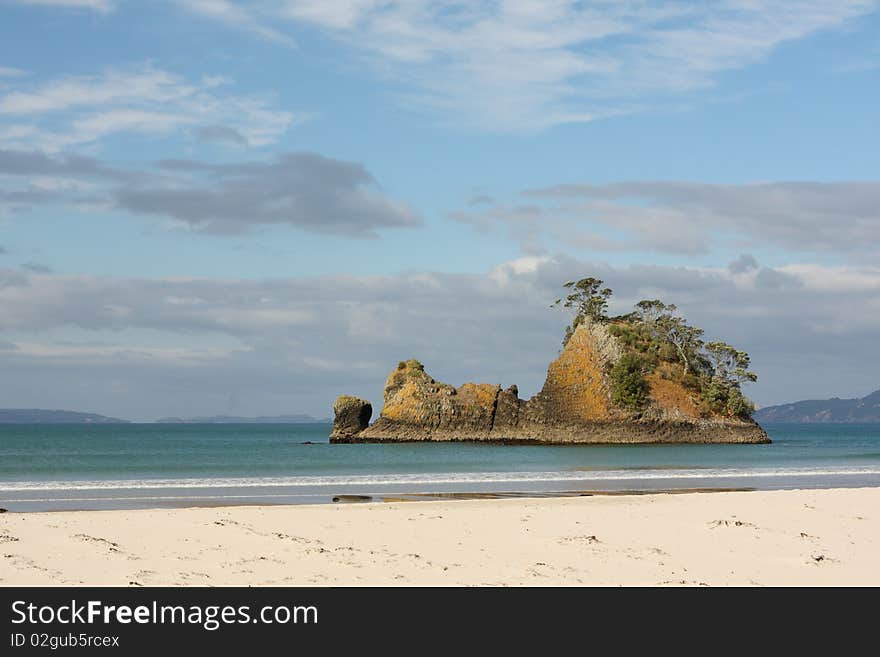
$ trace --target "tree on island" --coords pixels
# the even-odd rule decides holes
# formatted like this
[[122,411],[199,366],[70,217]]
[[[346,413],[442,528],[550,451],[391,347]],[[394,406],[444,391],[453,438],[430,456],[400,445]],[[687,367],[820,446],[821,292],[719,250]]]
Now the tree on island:
[[634,305],[636,309],[634,313],[643,322],[650,325],[656,325],[662,318],[673,314],[677,311],[677,307],[673,304],[666,304],[657,298],[652,300],[643,300]]
[[556,300],[550,307],[562,307],[573,311],[574,317],[571,323],[566,328],[563,344],[565,346],[577,327],[587,319],[594,321],[603,321],[607,319],[607,313],[608,301],[614,292],[609,288],[603,288],[603,280],[593,277],[589,277],[574,281],[569,281],[563,284],[563,287],[571,291],[567,296]]
[[665,343],[673,347],[683,366],[683,374],[687,374],[692,368],[692,361],[703,345],[702,338],[704,333],[703,329],[689,325],[684,318],[676,315],[677,307],[673,304],[666,304],[658,299],[639,301],[635,306],[636,310],[633,314],[650,332],[653,338],[661,344]]
[[673,316],[664,318],[662,325],[667,340],[675,349],[683,366],[683,374],[687,374],[693,367],[692,362],[698,356],[703,345],[702,338],[704,330],[698,327],[688,325],[684,318]]
[[750,366],[750,356],[744,351],[738,350],[730,345],[723,342],[710,342],[705,345],[706,351],[711,359],[714,378],[725,385],[732,386],[747,382],[754,382],[758,379],[756,373],[747,370]]
[[723,342],[709,342],[706,346],[706,352],[711,363],[711,380],[704,390],[704,397],[712,408],[717,411],[725,411],[730,415],[739,416],[754,412],[754,405],[741,393],[741,384],[757,381],[757,375],[749,370],[750,364],[750,356],[745,352]]

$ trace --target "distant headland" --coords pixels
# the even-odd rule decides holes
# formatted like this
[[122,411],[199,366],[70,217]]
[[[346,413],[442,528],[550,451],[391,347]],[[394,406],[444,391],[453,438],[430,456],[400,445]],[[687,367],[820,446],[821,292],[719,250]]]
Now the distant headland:
[[794,423],[831,423],[842,424],[865,423],[880,423],[880,389],[862,398],[845,399],[835,398],[820,400],[807,400],[765,407],[755,412],[756,419],[763,422]]
[[[0,409],[0,424],[131,424],[129,420],[95,414],[64,410],[26,409]],[[154,423],[163,424],[313,424],[330,423],[330,419],[317,419],[309,415],[300,414],[248,417],[223,415],[185,418],[169,417],[159,419]]]
[[0,409],[0,424],[126,424],[128,420],[104,416],[98,414],[77,412],[64,410],[27,409]]
[[722,342],[704,342],[702,329],[689,325],[673,305],[654,299],[639,302],[632,313],[609,318],[607,310],[612,291],[594,277],[564,284],[568,294],[552,304],[572,311],[574,318],[565,331],[561,353],[549,366],[543,389],[529,400],[520,399],[516,385],[503,389],[500,385],[467,383],[457,388],[434,380],[417,360],[401,361],[385,382],[382,412],[372,425],[372,404],[356,397],[340,396],[334,404],[335,419],[330,442],[465,441],[566,444],[669,443],[769,443],[768,434],[752,419],[753,405],[741,392],[741,384],[756,380],[748,354]]

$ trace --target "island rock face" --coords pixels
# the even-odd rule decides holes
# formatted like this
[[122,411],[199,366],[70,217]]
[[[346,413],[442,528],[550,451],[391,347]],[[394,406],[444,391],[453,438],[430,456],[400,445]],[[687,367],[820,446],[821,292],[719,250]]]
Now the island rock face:
[[352,396],[341,396],[335,401],[333,409],[335,417],[330,437],[332,441],[345,441],[349,440],[368,427],[372,414],[372,406],[368,401]]
[[507,443],[600,444],[623,443],[767,443],[769,439],[761,427],[752,420],[700,415],[692,394],[680,384],[657,373],[650,377],[650,401],[646,408],[637,413],[616,408],[612,401],[608,371],[624,352],[618,342],[601,323],[584,323],[577,328],[556,360],[551,363],[543,389],[529,400],[520,400],[516,385],[504,389],[499,385],[467,383],[457,388],[434,380],[417,360],[402,361],[386,380],[383,409],[378,419],[368,427],[369,413],[358,412],[358,421],[351,420],[357,409],[369,408],[369,402],[341,396],[333,406],[337,416],[330,442],[455,441],[490,441]]

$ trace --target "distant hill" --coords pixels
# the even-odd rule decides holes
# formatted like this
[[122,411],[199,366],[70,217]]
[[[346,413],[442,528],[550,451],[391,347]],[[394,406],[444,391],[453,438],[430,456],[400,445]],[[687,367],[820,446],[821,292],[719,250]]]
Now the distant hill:
[[186,418],[172,417],[162,418],[156,421],[157,423],[176,424],[292,424],[315,423],[330,423],[331,419],[317,419],[309,415],[299,414],[292,415],[267,416],[253,417],[229,416],[224,415]]
[[835,398],[824,400],[808,400],[763,408],[756,411],[753,417],[759,422],[802,423],[880,423],[880,389],[863,398],[857,399],[845,399]]
[[87,424],[117,424],[128,423],[127,420],[104,416],[98,414],[59,410],[29,409],[0,409],[0,424],[62,424],[66,423]]

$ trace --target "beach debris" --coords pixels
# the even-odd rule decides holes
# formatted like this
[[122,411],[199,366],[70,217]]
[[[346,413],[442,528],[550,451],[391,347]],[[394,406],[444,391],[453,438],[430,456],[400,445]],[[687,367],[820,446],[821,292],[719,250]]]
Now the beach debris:
[[812,555],[811,558],[812,558],[814,562],[821,562],[825,560],[826,558],[824,555],[820,554],[816,555]]
[[716,520],[709,523],[710,528],[715,528],[723,526],[745,527],[758,528],[753,524],[748,522],[737,520]]
[[6,513],[9,511],[5,508],[0,508],[0,513]]
[[92,542],[107,545],[109,552],[121,552],[119,544],[100,537],[96,537],[81,533],[74,536],[86,542]]
[[602,542],[594,535],[578,535],[576,536],[572,536],[564,537],[559,540],[559,543],[582,543],[593,544]]

